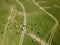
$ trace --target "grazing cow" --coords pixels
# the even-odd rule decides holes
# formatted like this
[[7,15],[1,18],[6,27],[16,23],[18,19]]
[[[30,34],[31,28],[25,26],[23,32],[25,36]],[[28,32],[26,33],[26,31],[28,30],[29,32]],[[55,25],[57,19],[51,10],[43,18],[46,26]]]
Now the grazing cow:
[[3,31],[0,33],[5,33]]
[[30,29],[33,30],[33,28]]
[[36,25],[35,23],[34,25]]
[[36,40],[32,40],[33,44],[35,41]]
[[40,34],[40,32],[36,32],[39,34]]
[[40,24],[42,24],[41,22]]

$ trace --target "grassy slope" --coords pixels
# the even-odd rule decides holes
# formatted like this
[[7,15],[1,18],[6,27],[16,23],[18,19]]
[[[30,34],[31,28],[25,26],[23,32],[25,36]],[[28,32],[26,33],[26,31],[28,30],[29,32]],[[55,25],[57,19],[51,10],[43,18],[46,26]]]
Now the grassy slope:
[[[44,32],[46,32],[46,31],[50,30],[51,26],[55,24],[53,24],[54,22],[49,16],[46,15],[45,13],[43,13],[41,10],[38,9],[39,8],[34,5],[34,4],[31,4],[31,3],[34,3],[32,2],[30,3],[30,4],[29,3],[26,3],[26,1],[25,0],[21,0],[22,3],[23,3],[23,5],[24,5],[27,13],[27,18],[28,20],[27,20],[27,27],[29,27],[27,28],[29,30],[30,29],[30,31],[36,33],[40,37],[42,36],[42,38],[45,33]],[[7,19],[10,14],[10,9],[9,9],[9,5],[12,5],[13,4],[13,5],[16,5],[16,8],[18,11],[22,11],[21,7],[16,2],[15,0],[5,0],[5,2],[3,0],[0,1],[0,45],[2,43],[2,40],[1,40],[3,36],[3,33],[1,33],[2,31],[4,31],[5,25],[6,25]],[[9,42],[8,41],[9,45],[17,45],[18,44],[19,37],[20,35],[16,35],[17,30],[21,30],[21,28],[15,29],[15,27],[13,25],[15,25],[14,23],[13,25],[11,24],[10,27],[11,27],[11,25],[12,25],[13,28],[11,29],[13,34],[12,36],[14,38],[8,39],[9,40]],[[59,15],[60,13],[59,13],[60,11],[57,11],[60,10],[60,9],[56,8],[55,9],[53,8],[53,10],[50,9],[45,9],[54,15],[55,17],[57,17],[57,19],[60,21]],[[57,33],[55,34],[55,38],[54,38],[53,43],[55,43],[56,41],[57,45],[59,45],[60,43],[59,43],[59,35],[58,35],[60,31],[59,32],[60,28],[59,27]],[[36,26],[34,26],[34,31],[31,31],[32,26],[30,25],[31,24],[31,22],[34,23],[38,24]],[[18,24],[18,22],[22,21],[21,23],[24,22],[22,21],[23,20],[21,17],[17,18],[16,21],[18,21],[16,22]],[[52,4],[54,5],[55,3],[52,3],[51,4],[49,3],[49,4],[46,4],[46,6],[52,6]],[[36,30],[43,32],[39,35],[37,33]],[[8,35],[9,35],[10,31],[7,31],[7,36],[6,37],[8,38]],[[39,22],[44,21],[42,22],[42,25],[39,24]],[[41,4],[42,6],[45,6],[45,4]],[[36,43],[36,45],[40,45]],[[38,20],[41,20],[41,21],[38,21]],[[58,1],[56,3],[60,1]],[[56,10],[56,9],[58,9],[58,10]],[[56,14],[55,12],[57,12]],[[19,19],[21,19],[20,21]],[[48,28],[46,26],[48,26]],[[12,42],[14,43],[12,44]],[[4,7],[4,8],[1,8]],[[28,21],[31,20],[31,21]],[[15,23],[15,22],[12,22]],[[3,6],[3,5],[5,5]],[[36,15],[34,16],[34,15]],[[40,28],[40,27],[42,27]],[[46,29],[48,29],[46,30]],[[44,32],[43,31],[44,30]],[[56,37],[56,36],[58,36]],[[56,40],[54,41],[54,40]],[[58,3],[59,4],[59,3]],[[53,11],[53,12],[52,11]],[[58,16],[57,15],[58,15]],[[39,18],[38,18],[39,17]],[[2,21],[3,20],[3,21]],[[33,21],[33,22],[32,21]],[[51,25],[50,24],[51,24]],[[50,26],[49,26],[50,25]],[[36,29],[35,29],[36,28]],[[30,39],[29,39],[30,40]],[[17,41],[16,40],[17,40]],[[17,43],[16,42],[17,42]],[[29,43],[29,42],[28,42]],[[31,42],[32,43],[32,42]],[[54,44],[53,45],[54,45]]]
[[[48,3],[40,3],[39,0],[38,1],[41,6],[46,7],[48,6],[52,8],[47,8],[46,10],[58,19],[59,23],[59,26],[60,24],[60,7],[59,9],[60,5],[60,1],[58,0],[50,0],[52,1],[44,0]],[[52,43],[52,45],[60,45],[60,42],[59,44],[60,40],[60,34],[59,36],[60,32],[60,26],[59,27],[58,27],[53,40]],[[59,6],[57,7],[53,6],[55,5]],[[37,0],[36,0],[36,1],[37,1]]]

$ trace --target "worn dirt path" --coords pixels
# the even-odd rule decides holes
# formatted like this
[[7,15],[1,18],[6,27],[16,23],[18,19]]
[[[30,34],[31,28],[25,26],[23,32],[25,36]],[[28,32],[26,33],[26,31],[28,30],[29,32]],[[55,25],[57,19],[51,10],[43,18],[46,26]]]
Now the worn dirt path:
[[24,37],[26,30],[26,14],[25,9],[23,5],[20,1],[16,0],[16,1],[22,8],[23,9],[24,21],[23,25],[25,25],[21,28],[23,28],[23,30],[20,37],[19,45],[22,45]]

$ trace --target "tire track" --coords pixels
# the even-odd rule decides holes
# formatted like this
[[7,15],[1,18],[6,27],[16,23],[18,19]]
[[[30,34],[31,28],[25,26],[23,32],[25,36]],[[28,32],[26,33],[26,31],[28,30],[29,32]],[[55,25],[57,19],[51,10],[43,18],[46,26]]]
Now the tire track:
[[11,17],[13,10],[13,6],[12,8],[10,7],[11,8],[11,12],[10,15],[7,20],[8,20],[6,24],[4,34],[3,38],[4,38],[2,41],[2,45],[4,45],[5,38],[7,29],[9,22],[9,21],[11,18]]
[[55,24],[53,28],[52,28],[50,37],[48,41],[49,44],[51,45],[52,40],[54,36],[54,34],[56,30],[57,26],[58,28],[59,22],[53,15],[48,12],[42,7],[34,0],[33,1],[33,2],[38,8],[39,6],[39,10],[40,9],[50,16],[53,20],[54,18]]
[[20,45],[22,45],[24,37],[26,30],[26,14],[25,9],[22,3],[17,0],[15,1],[22,7],[24,14],[23,12],[24,17],[24,21],[23,25],[25,25],[21,28],[23,28],[23,30],[20,37],[19,44]]

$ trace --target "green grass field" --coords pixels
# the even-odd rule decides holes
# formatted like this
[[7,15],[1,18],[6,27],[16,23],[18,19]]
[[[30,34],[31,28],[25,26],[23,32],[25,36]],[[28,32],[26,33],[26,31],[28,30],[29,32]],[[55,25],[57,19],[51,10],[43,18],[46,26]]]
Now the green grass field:
[[[60,45],[60,35],[59,34],[60,34],[60,1],[59,0],[35,0],[36,3],[34,3],[34,0],[0,0],[0,45],[47,45],[48,44],[49,45],[48,41],[49,41],[50,38],[50,36],[54,36],[53,38],[51,38],[53,40],[51,41],[51,45]],[[56,25],[56,22],[54,18],[55,17],[57,20],[59,22],[57,26],[55,26],[57,28],[53,30],[55,24]],[[51,31],[53,31],[52,33],[52,35],[51,35]],[[47,11],[48,13],[44,12]],[[52,16],[48,15],[51,14]],[[40,7],[42,7],[42,9]],[[54,30],[56,31],[54,32]],[[46,44],[44,44],[45,42]],[[24,25],[24,24],[26,24]],[[44,11],[45,10],[45,11]],[[25,28],[26,28],[26,29]],[[32,35],[31,35],[32,34]],[[54,34],[54,35],[53,34]],[[21,43],[21,44],[20,44]]]
[[37,42],[33,39],[27,35],[25,33],[25,37],[22,45],[41,45],[41,44]]

